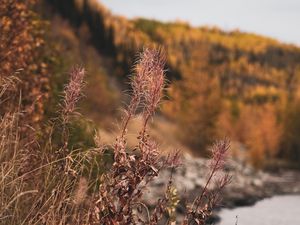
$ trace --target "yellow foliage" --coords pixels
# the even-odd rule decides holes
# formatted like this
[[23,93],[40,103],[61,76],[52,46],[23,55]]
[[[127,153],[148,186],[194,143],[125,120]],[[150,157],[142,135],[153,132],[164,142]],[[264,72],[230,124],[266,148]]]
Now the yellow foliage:
[[237,133],[241,141],[245,143],[249,149],[249,159],[253,165],[258,167],[262,166],[265,160],[275,157],[278,153],[281,141],[282,135],[282,126],[278,122],[274,106],[270,105],[266,105],[258,107],[247,107],[243,110],[238,122],[238,126]]

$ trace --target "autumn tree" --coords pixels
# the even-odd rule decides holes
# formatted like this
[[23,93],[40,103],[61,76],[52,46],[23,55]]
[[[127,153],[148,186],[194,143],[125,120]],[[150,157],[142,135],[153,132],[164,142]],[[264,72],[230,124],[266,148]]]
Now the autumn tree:
[[194,149],[201,153],[205,152],[207,146],[213,142],[218,136],[218,132],[217,125],[218,117],[222,107],[222,102],[220,96],[220,86],[217,78],[204,73],[202,73],[193,77],[180,84],[176,84],[170,89],[170,93],[173,98],[166,108],[167,113],[178,121],[180,128],[180,136],[184,142]]
[[299,100],[295,100],[292,102],[288,103],[285,111],[284,120],[283,137],[282,144],[282,148],[280,152],[280,155],[286,158],[291,161],[295,162],[299,162],[300,160],[300,141],[299,137],[300,133],[300,104]]

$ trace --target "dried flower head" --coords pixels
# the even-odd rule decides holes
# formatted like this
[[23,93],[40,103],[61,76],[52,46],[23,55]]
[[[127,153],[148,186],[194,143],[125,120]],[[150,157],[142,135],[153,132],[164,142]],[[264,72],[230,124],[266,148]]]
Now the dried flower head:
[[228,139],[224,139],[226,140],[218,141],[212,146],[210,150],[211,154],[211,158],[210,163],[209,165],[211,169],[220,170],[222,170],[226,161],[229,149],[230,149],[230,143]]
[[70,73],[70,78],[68,84],[64,87],[64,92],[63,115],[65,120],[67,120],[68,116],[75,111],[76,107],[76,104],[79,100],[81,96],[82,91],[84,84],[84,80],[85,72],[84,68],[82,68],[78,66],[75,66]]

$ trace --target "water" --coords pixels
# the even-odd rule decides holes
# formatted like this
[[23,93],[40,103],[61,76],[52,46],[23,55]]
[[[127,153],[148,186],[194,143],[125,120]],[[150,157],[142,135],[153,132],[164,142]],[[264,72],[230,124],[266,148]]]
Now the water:
[[223,209],[219,214],[221,221],[219,225],[236,225],[236,221],[238,225],[300,225],[300,196],[285,195],[287,196],[277,196],[267,199],[260,201],[253,206],[247,207],[241,207],[231,210],[227,209]]

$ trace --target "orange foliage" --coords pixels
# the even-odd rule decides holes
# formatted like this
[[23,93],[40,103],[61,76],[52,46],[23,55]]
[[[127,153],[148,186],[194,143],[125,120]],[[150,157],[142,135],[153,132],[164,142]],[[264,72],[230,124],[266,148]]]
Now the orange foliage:
[[274,106],[270,105],[266,105],[258,107],[246,107],[242,112],[237,125],[237,136],[249,149],[249,159],[253,165],[258,166],[256,167],[262,166],[265,160],[275,157],[278,153],[281,141],[282,133],[282,128],[278,121],[276,116],[276,112]]
[[[32,125],[41,120],[41,116],[43,113],[42,97],[45,97],[48,82],[47,75],[48,71],[47,64],[42,61],[41,49],[44,43],[42,38],[43,34],[43,30],[41,28],[43,24],[35,17],[37,17],[31,10],[35,2],[34,0],[23,1],[19,0],[14,1],[8,0],[2,0],[0,6],[0,78],[2,79],[6,77],[15,76],[21,80],[21,92],[23,109],[31,122],[29,123]],[[9,107],[18,107],[18,100],[13,99],[13,93],[8,93],[7,97],[13,101],[6,101],[6,104],[13,104]],[[20,93],[16,93],[18,99]]]
[[217,79],[206,74],[199,74],[191,79],[187,79],[183,86],[180,82],[176,88],[176,83],[174,89],[170,89],[170,93],[173,97],[171,101],[167,103],[164,109],[165,113],[178,122],[181,128],[181,137],[185,143],[200,153],[206,152],[206,147],[214,141],[218,136],[218,132],[217,123],[219,114],[222,109],[222,103],[220,97],[220,89],[218,79]]

